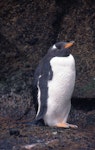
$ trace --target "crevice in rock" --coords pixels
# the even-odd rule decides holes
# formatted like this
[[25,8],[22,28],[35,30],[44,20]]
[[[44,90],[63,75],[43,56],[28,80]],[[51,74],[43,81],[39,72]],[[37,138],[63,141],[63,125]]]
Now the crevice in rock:
[[61,27],[63,17],[67,14],[69,13],[69,9],[71,8],[72,4],[74,8],[76,4],[77,6],[77,1],[75,0],[74,1],[72,0],[67,1],[59,0],[55,0],[56,4],[56,14],[55,19],[52,24],[54,32],[53,42],[54,44],[57,40],[58,35]]
[[87,111],[85,112],[95,110],[95,98],[72,98],[71,103],[72,101],[72,105],[75,109],[80,110]]
[[61,23],[63,16],[62,10],[61,12],[58,12],[58,10],[56,11],[56,15],[55,19],[52,24],[54,32],[53,30],[54,34],[53,35],[53,41],[51,42],[56,43],[56,40],[60,29]]

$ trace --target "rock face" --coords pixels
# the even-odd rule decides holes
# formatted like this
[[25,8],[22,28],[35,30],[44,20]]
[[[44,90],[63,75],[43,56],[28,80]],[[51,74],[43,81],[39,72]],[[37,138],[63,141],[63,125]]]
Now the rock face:
[[[58,40],[62,39],[69,40],[75,40],[75,46],[73,49],[73,53],[75,57],[76,61],[77,77],[75,90],[74,95],[75,97],[86,98],[95,98],[95,43],[94,45],[95,39],[95,23],[93,17],[95,17],[95,12],[94,14],[95,6],[95,2],[93,1],[83,1],[79,2],[75,1],[73,5],[73,3],[69,4],[70,5],[65,14],[62,18],[60,28],[58,35]],[[63,5],[64,7],[64,2]],[[68,1],[67,2],[68,4]]]
[[7,116],[18,119],[28,112],[29,109],[32,105],[32,93],[31,95],[32,88],[32,84],[33,74],[36,67],[39,61],[46,53],[48,48],[57,41],[66,40],[66,41],[75,40],[75,45],[72,49],[72,53],[74,54],[76,62],[77,76],[76,84],[74,94],[73,96],[79,98],[95,98],[95,49],[95,23],[94,19],[95,15],[95,1],[92,0],[88,1],[89,0],[83,1],[85,0],[78,1],[74,0],[74,1],[70,0],[66,1],[58,0],[51,0],[47,1],[41,0],[31,0],[27,1],[23,0],[22,1],[10,0],[7,1],[5,0],[0,2],[0,104],[1,116]]

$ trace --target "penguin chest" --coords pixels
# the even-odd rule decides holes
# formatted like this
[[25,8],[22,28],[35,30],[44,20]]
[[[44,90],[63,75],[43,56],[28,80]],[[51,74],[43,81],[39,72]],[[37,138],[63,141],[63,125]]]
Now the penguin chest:
[[[75,64],[74,59],[72,55],[69,56],[65,58],[61,57],[55,57],[51,59],[50,64],[53,72],[53,76],[51,80],[48,83],[48,93],[47,108],[47,112],[45,117],[45,121],[48,122],[50,120],[51,123],[52,118],[56,123],[59,120],[63,121],[65,120],[66,122],[68,114],[70,110],[71,105],[71,101],[70,100],[73,92],[75,81]],[[47,119],[48,117],[48,121]]]
[[69,99],[73,91],[75,82],[75,64],[73,56],[71,54],[71,56],[63,58],[61,57],[54,57],[51,61],[50,63],[53,73],[52,81],[51,79],[48,83],[48,97],[50,97],[56,99],[56,101],[60,99],[60,100],[64,98],[62,97],[65,97],[65,99]]

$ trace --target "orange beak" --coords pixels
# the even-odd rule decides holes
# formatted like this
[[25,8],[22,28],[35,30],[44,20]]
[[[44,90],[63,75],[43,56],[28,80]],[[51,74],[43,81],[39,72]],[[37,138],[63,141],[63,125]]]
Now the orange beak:
[[72,42],[67,42],[65,46],[65,48],[67,48],[71,47],[74,43],[74,41],[70,41]]

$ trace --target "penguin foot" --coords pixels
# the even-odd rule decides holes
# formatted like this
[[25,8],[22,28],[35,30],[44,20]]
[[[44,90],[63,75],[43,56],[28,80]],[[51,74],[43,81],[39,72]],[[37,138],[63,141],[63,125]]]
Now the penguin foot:
[[77,128],[79,127],[77,125],[69,124],[68,124],[70,128],[78,129]]
[[56,126],[58,127],[69,128],[69,124],[67,123],[57,123]]
[[57,126],[55,127],[59,127],[68,128],[74,128],[75,129],[79,127],[76,125],[71,124],[67,123],[59,123],[55,125]]

